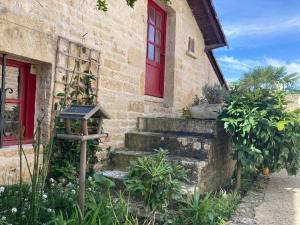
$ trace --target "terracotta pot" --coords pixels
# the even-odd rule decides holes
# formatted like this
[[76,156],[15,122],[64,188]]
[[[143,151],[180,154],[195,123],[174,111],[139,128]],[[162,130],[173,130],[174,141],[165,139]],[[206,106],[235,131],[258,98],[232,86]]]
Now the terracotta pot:
[[203,104],[199,105],[190,107],[190,113],[192,118],[201,119],[215,119],[218,117],[220,110],[221,112],[222,104]]
[[262,170],[262,174],[265,176],[269,176],[270,173],[269,168],[265,168]]

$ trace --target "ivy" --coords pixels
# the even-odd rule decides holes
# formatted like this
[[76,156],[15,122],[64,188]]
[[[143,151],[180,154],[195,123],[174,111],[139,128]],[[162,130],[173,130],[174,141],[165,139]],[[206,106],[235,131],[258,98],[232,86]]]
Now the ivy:
[[[108,7],[107,0],[97,0],[96,5],[97,9],[102,11],[106,11],[104,12],[108,11]],[[126,0],[128,7],[129,5],[132,9],[134,7],[134,3],[135,4],[137,0]],[[163,0],[166,4],[170,4],[171,2],[171,0]]]

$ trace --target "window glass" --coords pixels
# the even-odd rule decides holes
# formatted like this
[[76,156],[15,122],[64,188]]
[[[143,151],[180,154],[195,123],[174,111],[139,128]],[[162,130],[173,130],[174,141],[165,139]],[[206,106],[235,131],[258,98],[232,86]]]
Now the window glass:
[[160,48],[156,47],[155,50],[155,59],[156,63],[160,64]]
[[154,40],[155,30],[154,26],[150,25],[149,26],[148,37],[149,41],[153,42],[154,44]]
[[155,9],[151,7],[150,6],[149,13],[149,22],[153,24],[155,24]]
[[156,13],[156,25],[160,30],[162,27],[162,16],[158,13]]
[[150,60],[154,60],[154,45],[149,43],[148,44],[148,59]]
[[160,46],[161,46],[161,32],[158,30],[156,30],[156,36],[155,43]]

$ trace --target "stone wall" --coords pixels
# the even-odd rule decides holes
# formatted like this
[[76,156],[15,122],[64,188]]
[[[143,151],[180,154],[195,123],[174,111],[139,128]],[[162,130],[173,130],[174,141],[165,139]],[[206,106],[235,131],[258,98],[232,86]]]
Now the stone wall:
[[[53,83],[57,37],[61,36],[83,44],[91,48],[101,51],[101,62],[99,99],[104,108],[108,111],[113,119],[105,123],[105,129],[112,136],[107,144],[117,147],[124,146],[124,133],[135,128],[137,117],[153,115],[178,116],[180,109],[192,101],[194,95],[201,93],[201,87],[207,82],[213,83],[219,82],[204,51],[205,46],[202,35],[193,16],[190,8],[185,0],[173,1],[172,5],[166,6],[159,1],[158,2],[167,12],[167,36],[165,98],[162,99],[144,96],[147,24],[147,0],[139,0],[133,9],[128,7],[125,0],[108,0],[109,8],[107,13],[95,10],[96,0],[34,0],[1,0],[0,5],[0,33],[1,37],[0,52],[7,52],[12,57],[31,62],[37,69],[38,83],[36,111],[36,117],[45,115],[45,131],[49,128]],[[195,58],[191,57],[186,54],[189,37],[194,37],[196,49]]]
[[288,102],[289,100],[288,109],[291,110],[295,110],[300,108],[300,94],[289,94],[287,97]]

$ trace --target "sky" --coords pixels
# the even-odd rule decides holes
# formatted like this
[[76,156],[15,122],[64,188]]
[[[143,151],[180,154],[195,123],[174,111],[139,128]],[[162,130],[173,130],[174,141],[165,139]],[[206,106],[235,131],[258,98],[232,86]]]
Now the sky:
[[214,0],[214,4],[228,41],[229,47],[220,48],[214,51],[216,57],[226,79],[229,83],[237,80],[241,77],[243,73],[248,71],[257,66],[271,65],[276,66],[285,66],[289,72],[296,72],[300,73],[300,0]]

